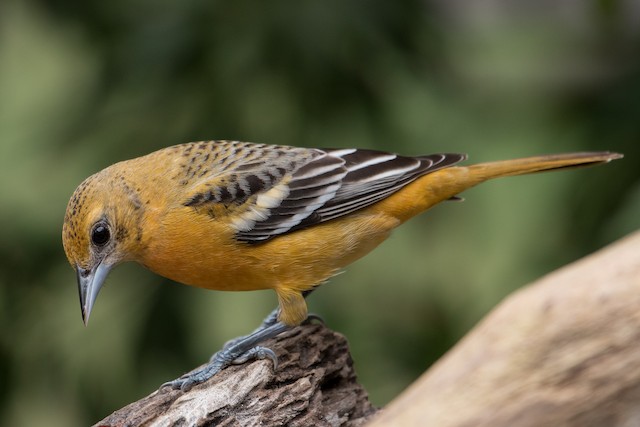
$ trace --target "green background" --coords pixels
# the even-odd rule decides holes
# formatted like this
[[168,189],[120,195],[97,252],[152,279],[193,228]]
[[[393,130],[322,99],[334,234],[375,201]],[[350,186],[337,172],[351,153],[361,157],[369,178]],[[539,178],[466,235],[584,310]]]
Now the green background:
[[0,425],[84,426],[89,425],[204,361],[229,338],[250,331],[277,303],[272,293],[220,293],[179,286],[132,264],[114,271],[95,306],[88,329],[81,322],[75,277],[64,256],[59,233],[68,197],[84,178],[110,164],[174,144],[202,139],[231,139],[303,146],[373,148],[417,155],[443,151],[468,153],[472,162],[577,150],[611,150],[625,153],[625,159],[597,168],[499,180],[464,193],[465,203],[446,203],[400,227],[385,244],[309,297],[311,310],[322,315],[328,326],[348,336],[359,377],[376,404],[383,405],[413,381],[508,293],[637,229],[640,222],[640,7],[633,2],[611,1],[472,2],[456,1],[301,1],[297,2],[147,1],[4,0],[0,8]]

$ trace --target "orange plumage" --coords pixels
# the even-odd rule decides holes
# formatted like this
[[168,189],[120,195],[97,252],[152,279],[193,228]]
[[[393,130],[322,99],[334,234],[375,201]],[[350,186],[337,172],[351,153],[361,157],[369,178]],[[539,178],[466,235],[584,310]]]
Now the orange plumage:
[[441,154],[418,157],[404,157],[375,151],[350,149],[322,150],[221,141],[211,141],[179,145],[160,150],[143,157],[117,163],[90,177],[79,186],[68,205],[63,228],[63,244],[70,263],[77,270],[84,319],[86,323],[100,287],[110,269],[122,261],[135,261],[161,275],[181,283],[215,290],[238,291],[273,289],[279,298],[279,320],[286,325],[297,325],[307,317],[307,308],[303,295],[383,242],[395,227],[440,202],[451,198],[468,188],[491,178],[607,162],[622,155],[605,152],[553,155],[464,166],[453,166],[466,157],[459,154]]

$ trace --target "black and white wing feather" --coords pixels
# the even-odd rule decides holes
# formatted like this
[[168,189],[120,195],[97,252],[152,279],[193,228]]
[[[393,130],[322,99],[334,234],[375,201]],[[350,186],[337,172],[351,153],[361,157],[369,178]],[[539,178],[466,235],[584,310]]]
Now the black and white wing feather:
[[405,157],[390,153],[357,149],[310,149],[231,142],[213,141],[208,144],[217,144],[217,149],[226,151],[218,160],[219,172],[211,184],[205,184],[206,191],[200,190],[187,201],[186,206],[196,206],[206,203],[220,203],[225,201],[222,196],[236,195],[233,200],[243,208],[231,220],[238,240],[253,243],[263,242],[280,235],[343,216],[364,208],[384,199],[425,174],[450,166],[467,158],[462,154],[437,154],[415,157]]
[[252,242],[264,241],[281,234],[340,217],[364,208],[384,199],[424,174],[446,167],[463,160],[466,156],[459,154],[438,154],[414,158],[398,156],[394,154],[368,150],[344,149],[342,150],[324,150],[322,155],[306,164],[292,174],[292,180],[288,183],[289,193],[278,206],[272,208],[269,217],[255,223],[252,229],[238,233],[238,240]]

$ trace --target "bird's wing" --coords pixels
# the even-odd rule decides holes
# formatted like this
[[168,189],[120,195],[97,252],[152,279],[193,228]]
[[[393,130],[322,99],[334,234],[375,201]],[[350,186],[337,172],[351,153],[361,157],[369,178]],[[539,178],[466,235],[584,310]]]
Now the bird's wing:
[[371,205],[389,196],[422,175],[454,164],[466,158],[464,154],[438,154],[416,157],[404,157],[389,153],[371,150],[351,149],[309,149],[228,142],[224,145],[234,144],[233,155],[217,156],[217,172],[209,175],[195,186],[184,205],[196,207],[225,205],[225,210],[218,210],[219,214],[224,214],[236,231],[237,240],[255,243],[262,242],[279,235],[343,216]]

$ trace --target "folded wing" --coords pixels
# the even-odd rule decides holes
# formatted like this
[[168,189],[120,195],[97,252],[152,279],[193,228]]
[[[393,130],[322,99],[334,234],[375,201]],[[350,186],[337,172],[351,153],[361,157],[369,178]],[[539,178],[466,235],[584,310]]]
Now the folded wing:
[[321,154],[292,173],[290,180],[286,183],[287,193],[278,204],[270,208],[267,217],[254,222],[251,229],[237,231],[238,240],[249,242],[262,242],[279,235],[343,216],[364,208],[384,199],[424,174],[452,165],[464,159],[466,155],[458,154],[439,154],[417,157],[403,157],[394,154],[369,150],[347,149],[318,150]]

